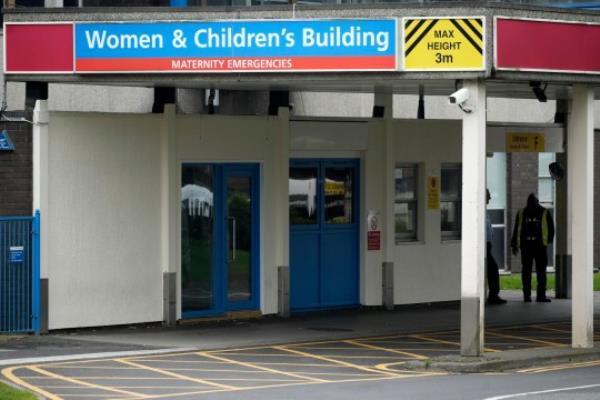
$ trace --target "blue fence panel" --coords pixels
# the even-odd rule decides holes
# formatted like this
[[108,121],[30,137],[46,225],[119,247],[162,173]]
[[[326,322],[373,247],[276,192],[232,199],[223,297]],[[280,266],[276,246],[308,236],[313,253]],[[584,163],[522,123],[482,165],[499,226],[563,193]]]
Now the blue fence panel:
[[38,211],[34,217],[0,217],[0,332],[10,333],[33,332],[39,333],[39,293],[40,289],[39,250],[39,233],[40,217]]

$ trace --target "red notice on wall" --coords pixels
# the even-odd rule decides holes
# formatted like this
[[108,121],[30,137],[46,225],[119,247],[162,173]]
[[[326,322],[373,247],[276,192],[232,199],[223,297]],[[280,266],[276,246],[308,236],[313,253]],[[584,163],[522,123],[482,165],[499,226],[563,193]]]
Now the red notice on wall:
[[72,73],[74,68],[73,39],[73,24],[17,24],[5,24],[5,73],[26,73],[30,72],[41,73]]
[[600,25],[537,20],[527,20],[499,18],[496,21],[495,67],[499,70],[516,70],[573,73],[589,73],[600,74]]
[[369,251],[376,250],[380,250],[381,246],[381,231],[368,231],[367,234],[367,248]]

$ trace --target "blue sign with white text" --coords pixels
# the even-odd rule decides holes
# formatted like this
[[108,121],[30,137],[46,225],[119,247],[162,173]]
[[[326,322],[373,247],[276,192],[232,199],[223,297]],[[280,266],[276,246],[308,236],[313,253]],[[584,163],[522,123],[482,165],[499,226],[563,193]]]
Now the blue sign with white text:
[[10,139],[10,138],[7,131],[3,129],[0,133],[0,151],[14,151],[14,146]]
[[209,71],[216,72],[241,71],[354,70],[395,70],[397,66],[397,52],[396,37],[397,23],[395,19],[345,20],[283,20],[123,23],[75,23],[75,63],[77,72],[142,72],[146,71],[169,72]]
[[11,246],[9,250],[9,262],[12,263],[23,263],[24,261],[24,247],[22,246]]

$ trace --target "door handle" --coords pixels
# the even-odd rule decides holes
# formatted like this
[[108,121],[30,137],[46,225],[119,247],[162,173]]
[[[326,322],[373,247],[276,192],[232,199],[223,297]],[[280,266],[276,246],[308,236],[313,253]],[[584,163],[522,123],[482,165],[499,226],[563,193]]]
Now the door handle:
[[228,262],[235,262],[236,260],[236,252],[237,248],[236,237],[236,219],[233,217],[228,217],[228,219],[230,223],[229,227],[230,229],[229,239],[230,243],[230,248],[229,253]]

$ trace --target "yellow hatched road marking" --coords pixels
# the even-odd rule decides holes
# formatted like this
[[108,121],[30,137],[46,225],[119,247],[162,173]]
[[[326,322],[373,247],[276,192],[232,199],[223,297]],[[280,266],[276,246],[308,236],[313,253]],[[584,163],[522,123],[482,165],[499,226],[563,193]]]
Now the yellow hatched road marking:
[[197,354],[205,357],[212,358],[217,360],[228,361],[238,365],[260,370],[276,374],[281,374],[306,380],[315,382],[328,382],[325,380],[310,377],[295,373],[276,370],[271,368],[260,365],[256,365],[252,363],[244,362],[235,360],[231,360],[208,352],[198,352]]
[[60,380],[78,385],[96,389],[106,391],[129,395],[134,396],[143,396],[143,394],[127,391],[116,389],[106,386],[99,385],[73,378],[54,373],[41,368],[38,366],[35,365],[26,367],[30,370],[35,372],[55,379]]
[[[371,378],[341,380],[335,381],[315,382],[307,381],[300,383],[277,384],[271,385],[264,385],[234,389],[229,391],[225,390],[212,390],[181,393],[165,395],[164,394],[151,396],[142,398],[130,398],[127,400],[137,400],[156,399],[167,396],[170,398],[174,397],[189,396],[199,394],[203,394],[244,391],[266,389],[306,385],[315,385],[337,383],[345,383],[369,381],[375,381],[395,379],[407,377],[410,376],[403,376],[394,374],[394,376],[382,376]],[[381,370],[377,372],[381,375]]]
[[416,359],[427,359],[428,357],[421,355],[417,354],[396,349],[392,349],[384,347],[361,342],[353,340],[345,340],[345,342],[351,344],[362,347],[374,350],[381,351],[389,352],[406,356]]
[[276,346],[274,347],[283,351],[294,353],[306,357],[308,357],[330,362],[335,363],[349,367],[358,369],[373,373],[379,373],[377,374],[385,373],[389,375],[397,375],[390,372],[374,370],[370,368],[350,363],[336,359],[323,356],[319,355],[316,355],[304,352],[294,349],[287,348],[284,346]]
[[526,369],[519,370],[516,372],[534,374],[539,373],[555,371],[567,369],[571,369],[588,367],[595,366],[600,366],[600,360],[594,360],[592,361],[574,363],[560,364],[551,366],[530,368]]
[[492,336],[501,337],[519,340],[523,340],[535,343],[543,344],[547,346],[554,347],[564,347],[565,345],[558,343],[547,341],[529,338],[513,335],[505,334],[489,331],[488,330],[487,334]]
[[15,375],[14,376],[14,371],[23,367],[11,367],[2,370],[2,375],[12,382],[22,387],[30,390],[40,395],[49,400],[64,400],[60,397],[59,397],[54,394],[48,392],[41,388],[24,381]]
[[136,363],[127,359],[115,359],[115,361],[130,365],[139,367],[140,369],[144,369],[152,371],[161,374],[177,378],[207,385],[207,386],[216,387],[223,389],[236,389],[233,386],[225,385],[213,382],[207,380],[199,379],[175,373],[165,370],[151,367],[141,364]]
[[[428,337],[420,335],[410,335],[413,337],[421,340],[435,342],[435,343],[439,343],[448,344],[456,346],[460,346],[460,342],[454,342],[446,340]],[[488,348],[484,348],[484,351],[491,352],[499,352],[499,350]]]

